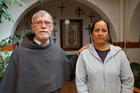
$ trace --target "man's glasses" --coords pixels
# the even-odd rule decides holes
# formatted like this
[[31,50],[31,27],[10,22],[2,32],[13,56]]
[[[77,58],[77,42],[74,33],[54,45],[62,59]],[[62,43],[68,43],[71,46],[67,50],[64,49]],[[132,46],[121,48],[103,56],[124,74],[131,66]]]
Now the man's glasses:
[[35,24],[40,25],[40,26],[44,24],[48,26],[52,25],[54,23],[47,21],[37,21],[32,24]]

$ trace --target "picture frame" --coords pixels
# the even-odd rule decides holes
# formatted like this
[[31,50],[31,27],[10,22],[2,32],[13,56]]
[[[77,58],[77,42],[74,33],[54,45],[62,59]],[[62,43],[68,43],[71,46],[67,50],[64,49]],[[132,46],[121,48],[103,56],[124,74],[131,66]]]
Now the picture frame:
[[81,48],[83,44],[82,45],[83,41],[82,39],[83,35],[82,32],[83,34],[82,27],[82,20],[80,19],[73,19],[69,20],[70,22],[70,23],[66,25],[65,22],[65,20],[60,20],[60,34],[61,32],[60,37],[60,43],[62,48],[66,51],[70,51],[77,50]]

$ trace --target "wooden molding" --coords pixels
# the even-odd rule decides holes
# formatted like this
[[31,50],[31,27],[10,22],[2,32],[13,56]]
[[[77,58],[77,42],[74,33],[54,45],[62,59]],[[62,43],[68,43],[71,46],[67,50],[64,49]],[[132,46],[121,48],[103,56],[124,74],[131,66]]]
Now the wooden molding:
[[140,48],[140,42],[125,42],[127,43],[123,42],[113,42],[113,45],[119,46],[123,48],[126,46],[126,48]]
[[139,93],[140,93],[140,89],[135,87],[134,88],[134,92]]
[[[123,42],[113,42],[112,44],[116,46],[119,46],[123,48],[126,46],[126,48],[140,48],[140,42],[125,42],[127,43]],[[0,47],[0,50],[3,51],[11,51],[15,49],[16,47],[16,45],[14,44],[10,44],[12,45],[7,45],[3,47]]]
[[8,45],[1,47],[0,48],[1,51],[11,51],[15,49],[16,47],[16,45],[12,44],[13,45]]

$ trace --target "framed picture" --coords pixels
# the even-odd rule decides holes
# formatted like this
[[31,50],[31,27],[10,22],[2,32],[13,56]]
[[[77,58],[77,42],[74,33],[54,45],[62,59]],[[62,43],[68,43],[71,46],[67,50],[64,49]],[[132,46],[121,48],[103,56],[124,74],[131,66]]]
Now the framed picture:
[[68,51],[77,50],[81,48],[83,44],[81,43],[83,42],[82,39],[83,35],[82,37],[82,20],[70,20],[70,24],[67,25],[63,22],[65,22],[65,20],[60,20],[60,34],[61,32],[60,36],[60,40],[61,46],[64,50]]

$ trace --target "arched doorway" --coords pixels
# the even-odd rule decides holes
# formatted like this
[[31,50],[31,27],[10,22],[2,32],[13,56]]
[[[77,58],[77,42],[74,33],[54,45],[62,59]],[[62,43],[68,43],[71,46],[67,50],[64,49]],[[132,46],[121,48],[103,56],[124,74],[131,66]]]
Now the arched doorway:
[[[46,1],[43,5],[38,4],[40,3],[35,3],[35,4],[31,6],[25,11],[23,13],[19,19],[18,21],[19,21],[16,31],[14,33],[16,34],[21,33],[25,33],[31,30],[30,28],[31,20],[31,16],[37,11],[41,9],[43,9],[51,13],[54,19],[55,24],[55,28],[54,29],[56,33],[55,34],[55,41],[58,41],[56,42],[59,47],[61,42],[60,39],[60,20],[71,19],[79,19],[83,20],[83,24],[82,28],[83,32],[83,46],[91,41],[89,29],[89,25],[91,25],[96,19],[101,18],[108,20],[110,24],[111,29],[112,40],[117,40],[116,34],[112,25],[111,21],[107,17],[103,11],[99,9],[96,5],[91,4],[91,3],[86,1],[82,2],[79,0],[64,0],[60,1],[60,0],[58,2],[55,0],[48,0],[50,1]],[[51,37],[54,38],[54,35]]]

